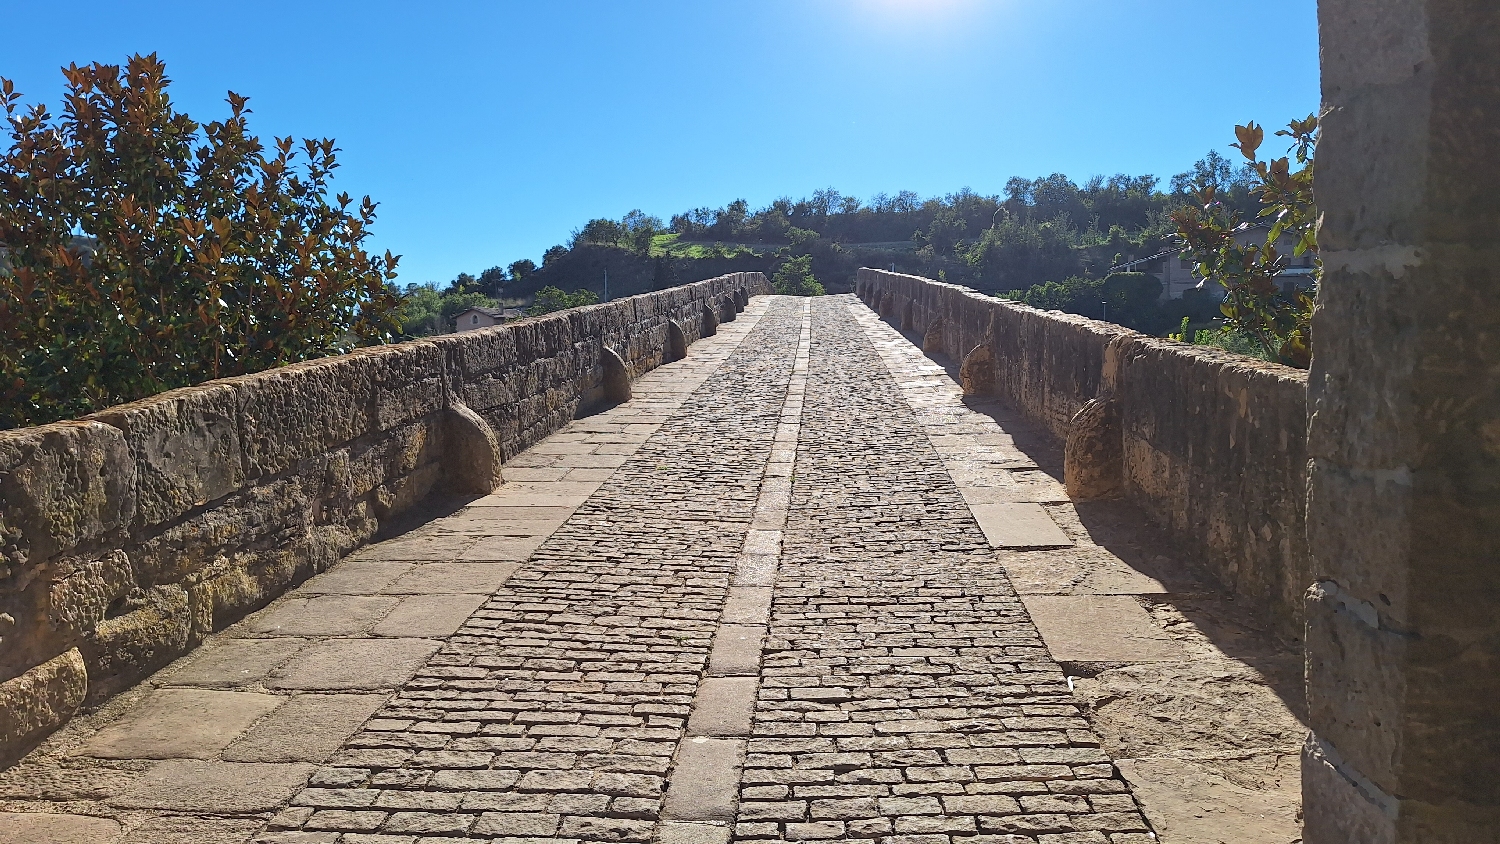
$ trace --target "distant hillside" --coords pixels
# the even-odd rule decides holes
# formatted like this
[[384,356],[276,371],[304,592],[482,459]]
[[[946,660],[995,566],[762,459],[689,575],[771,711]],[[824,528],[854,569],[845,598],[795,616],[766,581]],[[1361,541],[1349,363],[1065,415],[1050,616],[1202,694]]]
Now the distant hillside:
[[849,291],[859,266],[889,267],[951,281],[992,293],[1023,290],[1050,282],[1102,278],[1110,266],[1167,249],[1176,230],[1168,215],[1188,201],[1191,186],[1210,182],[1219,187],[1219,197],[1252,215],[1258,209],[1246,173],[1212,152],[1190,170],[1173,177],[1165,187],[1154,175],[1095,177],[1079,185],[1061,174],[1008,180],[1003,195],[981,195],[967,189],[943,197],[923,199],[908,191],[862,201],[830,189],[801,200],[780,199],[757,211],[740,199],[720,208],[696,208],[663,220],[634,211],[619,220],[593,219],[572,234],[569,244],[549,248],[539,268],[528,259],[453,280],[446,290],[512,301],[526,299],[547,285],[566,291],[587,289],[603,297],[606,271],[611,299],[735,271],[774,272],[787,257],[812,256],[812,271],[830,293]]

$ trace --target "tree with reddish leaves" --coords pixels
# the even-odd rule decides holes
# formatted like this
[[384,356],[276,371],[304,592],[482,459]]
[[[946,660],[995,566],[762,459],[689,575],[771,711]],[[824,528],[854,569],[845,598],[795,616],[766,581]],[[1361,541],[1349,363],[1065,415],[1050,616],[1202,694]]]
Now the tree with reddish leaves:
[[68,418],[170,389],[344,351],[390,338],[399,299],[387,285],[395,277],[396,255],[371,256],[362,247],[375,216],[375,202],[328,195],[338,152],[332,140],[277,139],[269,150],[247,129],[247,98],[229,92],[230,117],[202,125],[172,108],[164,65],[155,55],[131,57],[126,65],[69,66],[63,114],[54,118],[42,104],[23,107],[11,81],[0,79],[0,101],[9,123],[10,142],[0,158],[0,355],[0,428]]
[[[1316,209],[1313,197],[1314,158],[1319,120],[1314,114],[1275,133],[1291,139],[1290,155],[1263,161],[1257,155],[1266,133],[1253,122],[1236,127],[1237,147],[1253,172],[1252,190],[1260,195],[1260,216],[1269,226],[1264,242],[1242,243],[1237,235],[1244,227],[1237,211],[1219,199],[1215,184],[1199,185],[1195,192],[1196,204],[1179,210],[1171,216],[1200,276],[1223,285],[1227,293],[1221,308],[1229,325],[1258,342],[1269,359],[1304,369],[1309,366],[1312,352],[1311,317],[1314,301],[1312,292],[1300,289],[1285,290],[1276,282],[1291,258],[1312,252],[1316,278],[1322,267],[1316,256]],[[1275,244],[1286,235],[1294,245],[1290,256],[1279,251]]]

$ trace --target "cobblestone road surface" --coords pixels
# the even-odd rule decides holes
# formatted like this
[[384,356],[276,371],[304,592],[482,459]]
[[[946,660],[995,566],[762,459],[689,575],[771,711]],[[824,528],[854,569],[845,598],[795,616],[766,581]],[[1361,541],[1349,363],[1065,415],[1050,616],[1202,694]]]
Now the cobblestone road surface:
[[[896,844],[1141,844],[1152,839],[1131,794],[1084,719],[946,463],[871,340],[863,304],[843,297],[758,299],[735,334],[703,344],[714,352],[657,370],[629,405],[574,425],[506,466],[509,491],[370,551],[324,576],[323,597],[370,615],[299,687],[297,663],[266,661],[264,685],[193,694],[235,695],[247,726],[205,751],[142,753],[107,768],[124,797],[58,784],[103,769],[106,741],[79,733],[0,785],[0,844],[25,823],[56,834],[28,840],[336,842],[340,844],[414,844],[466,839],[518,844],[541,840],[724,844],[729,841],[866,839]],[[287,709],[301,699],[309,740],[325,734],[319,700],[364,687],[339,739],[319,753],[223,751],[223,745],[295,746],[297,725]],[[36,820],[45,799],[79,815],[112,815],[118,825],[69,836],[67,823]],[[247,621],[247,635],[313,635],[280,628],[289,601],[318,601],[316,588]],[[264,799],[235,802],[235,777],[257,775],[282,777]],[[219,777],[199,806],[160,793],[193,789],[202,777]],[[278,717],[287,722],[279,742],[254,739],[254,730]],[[410,668],[392,676],[390,642],[402,642]],[[449,627],[410,631],[459,606]],[[338,577],[376,584],[362,590],[327,585]],[[383,674],[397,680],[358,684],[359,676]]]

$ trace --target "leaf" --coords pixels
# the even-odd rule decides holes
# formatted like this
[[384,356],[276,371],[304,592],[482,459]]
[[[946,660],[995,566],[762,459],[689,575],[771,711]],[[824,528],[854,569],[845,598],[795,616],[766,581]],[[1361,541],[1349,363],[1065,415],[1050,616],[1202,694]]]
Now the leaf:
[[1241,126],[1236,124],[1235,131],[1238,142],[1231,146],[1239,149],[1244,157],[1250,161],[1256,161],[1256,153],[1264,138],[1264,129],[1251,121],[1247,125]]

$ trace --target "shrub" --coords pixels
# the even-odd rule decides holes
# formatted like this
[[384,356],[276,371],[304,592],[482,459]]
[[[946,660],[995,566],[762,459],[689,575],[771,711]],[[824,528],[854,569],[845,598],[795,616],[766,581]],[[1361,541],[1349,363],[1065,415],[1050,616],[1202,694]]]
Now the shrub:
[[[1264,243],[1241,244],[1235,235],[1243,229],[1238,209],[1222,200],[1215,184],[1200,185],[1194,194],[1198,205],[1181,208],[1171,216],[1199,275],[1221,284],[1227,292],[1221,310],[1232,328],[1257,342],[1265,358],[1304,369],[1310,366],[1312,347],[1311,320],[1315,297],[1309,291],[1282,288],[1276,278],[1288,266],[1288,258],[1313,252],[1314,278],[1321,276],[1321,262],[1316,256],[1316,225],[1318,217],[1313,195],[1315,155],[1319,134],[1319,117],[1312,115],[1275,134],[1292,139],[1288,156],[1264,161],[1257,156],[1265,136],[1264,129],[1253,122],[1235,128],[1238,143],[1231,145],[1239,149],[1252,173],[1252,188],[1262,204],[1258,215],[1270,224]],[[1293,241],[1293,256],[1281,255],[1275,244],[1285,234]]]
[[825,290],[815,277],[811,270],[812,257],[808,255],[786,258],[773,276],[773,288],[777,294],[795,296],[818,296],[825,295]]
[[388,338],[398,298],[385,284],[395,276],[396,256],[371,257],[363,250],[376,205],[367,197],[353,210],[347,193],[328,201],[336,150],[332,139],[303,141],[301,161],[291,138],[278,138],[270,152],[247,129],[246,98],[229,92],[230,117],[202,125],[172,107],[164,65],[154,56],[131,56],[126,67],[98,64],[64,69],[67,85],[63,114],[55,118],[40,104],[23,109],[12,82],[0,79],[0,101],[10,122],[10,143],[0,160],[0,336],[0,428],[71,417],[173,388],[331,354]]
[[586,289],[575,290],[571,295],[554,286],[547,286],[538,291],[531,306],[527,310],[527,314],[534,316],[571,308],[596,304],[600,301],[598,295]]
[[1048,282],[1023,290],[1009,291],[999,296],[1045,310],[1057,310],[1112,322],[1139,330],[1152,331],[1161,320],[1161,283],[1153,276],[1143,273],[1114,273],[1100,280],[1077,276],[1067,278],[1060,282]]

